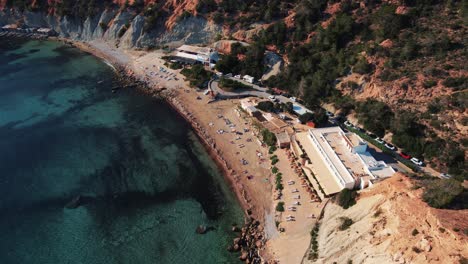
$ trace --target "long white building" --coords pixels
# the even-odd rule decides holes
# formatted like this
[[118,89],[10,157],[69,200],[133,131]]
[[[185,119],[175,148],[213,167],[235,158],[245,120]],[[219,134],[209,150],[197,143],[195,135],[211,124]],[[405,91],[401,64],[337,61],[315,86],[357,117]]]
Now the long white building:
[[202,47],[187,45],[182,45],[181,47],[177,48],[175,55],[177,57],[194,61],[197,61],[202,63],[207,66],[214,67],[214,65],[219,59],[218,53],[213,49],[208,47]]
[[367,150],[367,142],[354,133],[346,133],[339,127],[330,127],[326,128],[311,129],[306,132],[299,133],[295,135],[296,144],[292,146],[294,152],[298,155],[306,154],[310,161],[304,165],[304,170],[311,181],[313,181],[320,186],[326,196],[338,192],[345,188],[351,189],[356,188],[365,188],[372,185],[372,181],[381,178],[392,176],[395,172],[392,167],[388,166],[385,162],[376,160]]

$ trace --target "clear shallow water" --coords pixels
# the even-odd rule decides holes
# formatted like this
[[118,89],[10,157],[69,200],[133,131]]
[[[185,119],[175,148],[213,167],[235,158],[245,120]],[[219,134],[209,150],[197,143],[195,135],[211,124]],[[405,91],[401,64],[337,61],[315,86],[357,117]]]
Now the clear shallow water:
[[[230,230],[231,223],[242,223],[242,212],[215,165],[183,120],[163,102],[129,89],[112,94],[111,89],[116,83],[115,76],[110,67],[93,57],[59,43],[44,41],[7,40],[0,38],[0,263],[236,263],[237,256],[225,251],[233,236]],[[64,209],[65,205],[78,194],[84,197],[85,204],[75,209]],[[216,228],[204,235],[195,234],[195,228],[201,224]]]

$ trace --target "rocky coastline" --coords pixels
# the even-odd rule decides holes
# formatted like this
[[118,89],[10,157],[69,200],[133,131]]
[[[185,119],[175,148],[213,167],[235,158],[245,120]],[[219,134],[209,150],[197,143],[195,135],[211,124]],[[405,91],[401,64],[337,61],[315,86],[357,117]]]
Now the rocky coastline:
[[[215,142],[203,127],[191,113],[187,110],[182,101],[177,98],[178,90],[170,90],[163,88],[155,89],[148,84],[126,67],[118,64],[113,66],[115,67],[120,80],[124,87],[134,86],[140,90],[152,96],[164,99],[176,112],[188,122],[202,144],[221,170],[224,176],[234,191],[239,202],[244,210],[245,218],[244,224],[242,228],[232,226],[232,231],[238,234],[238,237],[233,240],[233,244],[226,249],[231,252],[240,252],[239,259],[248,263],[263,263],[264,261],[260,254],[266,243],[266,239],[263,232],[263,227],[260,221],[256,219],[260,216],[255,212],[255,208],[249,203],[250,199],[243,185],[237,180],[237,176],[235,172],[229,164],[229,162],[220,155],[220,151],[217,147]],[[79,47],[72,42],[73,45]]]
[[130,88],[134,88],[146,93],[150,96],[158,97],[168,103],[190,125],[200,141],[222,172],[234,192],[244,211],[245,217],[244,225],[241,228],[233,226],[231,230],[239,235],[227,249],[232,252],[240,252],[239,259],[248,263],[265,263],[260,254],[260,250],[264,249],[266,242],[262,224],[258,219],[261,218],[261,214],[249,203],[250,199],[244,187],[238,180],[235,172],[226,159],[222,157],[221,153],[214,140],[196,118],[193,114],[189,112],[177,95],[179,91],[162,87],[152,87],[143,77],[136,74],[128,65],[124,65],[116,59],[94,48],[90,44],[83,42],[75,41],[65,38],[55,37],[17,32],[8,32],[4,37],[23,37],[33,39],[48,39],[65,43],[106,61],[115,69],[120,86],[112,88],[112,93],[120,89]]

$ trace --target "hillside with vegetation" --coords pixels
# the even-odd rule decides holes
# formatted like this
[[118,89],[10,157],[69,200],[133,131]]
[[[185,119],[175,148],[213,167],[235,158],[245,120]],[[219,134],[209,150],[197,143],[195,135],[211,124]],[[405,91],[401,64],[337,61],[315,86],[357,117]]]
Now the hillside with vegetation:
[[[64,0],[60,1],[32,0],[0,0],[0,9],[14,8],[21,12],[41,12],[59,17],[68,17],[75,21],[82,21],[98,16],[106,9],[122,15],[110,20],[101,18],[99,24],[103,31],[109,28],[114,30],[117,39],[126,39],[137,47],[156,48],[177,39],[190,42],[202,41],[208,44],[218,40],[237,40],[246,42],[250,45],[232,44],[229,53],[224,54],[217,66],[217,70],[237,74],[248,74],[259,79],[267,70],[264,63],[266,50],[277,53],[286,61],[279,74],[269,78],[263,84],[271,88],[279,88],[302,100],[307,107],[317,111],[325,104],[330,105],[343,116],[350,115],[357,118],[359,124],[369,131],[390,141],[412,156],[423,158],[432,166],[459,179],[468,179],[466,160],[468,143],[467,82],[468,74],[466,66],[468,9],[468,0],[329,0],[185,0],[177,1],[127,0]],[[171,36],[160,37],[168,32],[174,32]],[[200,29],[193,33],[195,25]],[[140,36],[137,42],[134,35]]]

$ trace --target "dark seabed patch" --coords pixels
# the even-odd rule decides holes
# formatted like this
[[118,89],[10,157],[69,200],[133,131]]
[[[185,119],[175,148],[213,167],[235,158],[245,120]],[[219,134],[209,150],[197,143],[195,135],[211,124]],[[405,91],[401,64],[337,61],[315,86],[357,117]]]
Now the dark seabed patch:
[[[243,222],[242,211],[217,168],[186,123],[165,103],[134,90],[122,89],[114,94],[111,89],[117,82],[115,74],[109,67],[97,59],[80,51],[55,42],[44,41],[10,40],[0,38],[0,259],[1,263],[236,263],[238,257],[227,252],[226,248],[233,238],[229,225]],[[206,235],[199,235],[194,231],[199,224],[213,227]]]

